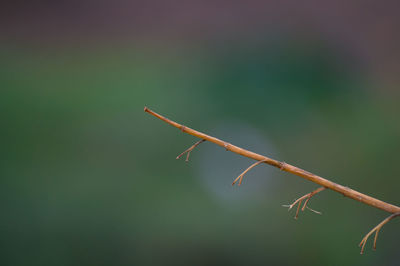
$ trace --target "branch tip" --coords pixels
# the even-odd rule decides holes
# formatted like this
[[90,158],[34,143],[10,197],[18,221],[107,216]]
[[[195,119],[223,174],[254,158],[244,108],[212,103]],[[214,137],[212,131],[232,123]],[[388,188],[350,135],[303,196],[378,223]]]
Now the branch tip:
[[298,204],[298,205],[294,219],[296,219],[297,221],[299,212],[303,199],[301,199]]
[[379,233],[383,226],[393,219],[399,216],[400,216],[400,212],[399,212],[391,215],[385,219],[371,230],[371,231],[367,233],[361,241],[359,245],[361,248],[360,254],[363,254],[364,252],[365,246],[368,239],[375,231],[375,235],[373,245],[373,250],[376,250],[376,244]]

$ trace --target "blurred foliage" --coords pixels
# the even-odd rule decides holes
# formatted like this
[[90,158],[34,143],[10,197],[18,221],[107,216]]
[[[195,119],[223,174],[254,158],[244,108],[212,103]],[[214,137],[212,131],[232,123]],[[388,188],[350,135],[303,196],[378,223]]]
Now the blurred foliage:
[[[275,149],[274,155],[268,150],[257,151],[288,162],[394,204],[398,203],[397,152],[400,148],[398,115],[400,110],[396,99],[378,94],[359,71],[356,60],[339,51],[317,42],[309,43],[283,40],[274,44],[260,43],[255,47],[243,44],[227,48],[222,46],[181,50],[168,47],[137,46],[118,48],[80,48],[34,49],[2,47],[0,114],[2,123],[0,198],[2,212],[1,227],[1,265],[263,265],[268,264],[291,265],[395,265],[398,259],[396,229],[398,221],[388,224],[380,235],[377,252],[371,253],[369,242],[366,255],[360,257],[357,245],[365,233],[387,214],[328,191],[320,194],[311,201],[310,206],[323,212],[322,217],[309,212],[301,213],[298,222],[280,206],[314,189],[316,185],[275,170],[259,179],[275,179],[275,183],[258,191],[259,198],[237,207],[223,205],[203,181],[201,160],[210,156],[200,147],[192,154],[190,162],[176,161],[174,157],[196,140],[142,113],[145,105],[162,114],[201,131],[212,132],[232,121],[239,127],[245,124],[258,131]],[[240,157],[241,164],[232,163],[226,174],[211,176],[229,185],[235,177],[227,173],[240,173],[250,161]],[[232,134],[215,136],[238,144],[251,143],[252,134],[238,140]],[[246,191],[257,174],[245,180],[240,190]],[[215,147],[207,152],[220,152],[221,156],[230,156]],[[237,188],[226,188],[227,193],[240,194]]]

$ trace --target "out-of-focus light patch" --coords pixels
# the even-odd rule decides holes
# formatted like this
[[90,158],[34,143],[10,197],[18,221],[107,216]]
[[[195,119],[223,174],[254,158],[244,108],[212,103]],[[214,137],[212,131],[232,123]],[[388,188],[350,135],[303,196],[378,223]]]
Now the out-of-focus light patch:
[[[264,164],[259,165],[247,172],[243,179],[241,186],[232,185],[232,181],[256,161],[228,151],[223,148],[216,145],[205,142],[193,152],[197,152],[199,157],[197,167],[197,176],[204,185],[209,194],[219,203],[225,207],[230,206],[233,208],[247,208],[249,204],[258,202],[276,191],[277,183],[280,180],[277,177],[277,169]],[[266,135],[258,131],[247,124],[235,121],[237,122],[227,122],[218,126],[209,132],[211,135],[224,140],[232,144],[267,156],[276,157],[276,150]]]

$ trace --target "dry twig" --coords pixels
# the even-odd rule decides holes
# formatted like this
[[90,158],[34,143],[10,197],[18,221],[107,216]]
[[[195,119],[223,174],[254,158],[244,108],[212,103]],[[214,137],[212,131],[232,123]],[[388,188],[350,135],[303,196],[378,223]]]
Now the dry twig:
[[[145,106],[144,111],[173,126],[181,130],[181,131],[207,141],[214,143],[230,151],[249,158],[256,160],[257,162],[244,171],[239,179],[241,180],[244,174],[253,167],[262,162],[278,168],[282,170],[293,174],[320,185],[321,186],[320,191],[327,189],[337,192],[347,197],[365,204],[385,211],[392,214],[369,233],[366,236],[360,244],[364,247],[367,238],[375,231],[378,233],[382,226],[395,217],[400,216],[400,207],[385,202],[370,196],[341,185],[292,165],[255,153],[231,144],[219,139],[195,130],[182,125],[154,112],[146,107]],[[297,212],[300,210],[300,205],[304,199],[300,198],[298,201],[299,204]],[[305,207],[311,197],[308,193],[305,197],[308,197],[305,203]],[[196,144],[188,149],[188,154],[196,145]],[[377,233],[375,238],[377,238]]]
[[186,163],[189,159],[190,154],[192,150],[198,146],[200,144],[205,141],[207,140],[203,139],[197,142],[186,150],[176,157],[176,159],[178,159],[186,153],[187,154],[185,162],[186,160]]
[[249,167],[244,171],[233,181],[232,186],[239,180],[238,186],[240,186],[242,182],[243,178],[244,175],[250,170],[254,167],[261,163],[265,162],[263,161],[259,161],[257,162],[256,162]]
[[288,207],[288,211],[290,211],[297,203],[298,205],[297,210],[294,218],[297,219],[302,202],[302,201],[306,199],[306,200],[302,208],[301,209],[303,212],[306,208],[308,209],[315,213],[319,214],[323,214],[322,213],[312,209],[307,206],[308,203],[311,198],[312,197],[316,194],[326,189],[325,187],[321,187],[299,198],[289,205],[283,205],[283,207]]
[[363,254],[365,246],[366,243],[370,235],[374,233],[375,231],[375,235],[373,245],[373,250],[376,250],[376,243],[378,236],[379,233],[383,226],[391,220],[395,218],[396,217],[400,216],[400,211],[399,213],[395,213],[391,215],[385,219],[375,227],[367,234],[366,234],[362,240],[359,245],[361,247],[361,251],[360,254]]

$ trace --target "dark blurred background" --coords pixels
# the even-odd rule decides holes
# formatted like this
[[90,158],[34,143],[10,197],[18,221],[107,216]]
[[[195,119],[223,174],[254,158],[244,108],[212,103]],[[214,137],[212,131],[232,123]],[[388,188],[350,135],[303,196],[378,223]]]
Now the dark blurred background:
[[371,250],[371,238],[367,245],[365,255],[359,255],[358,244],[362,236],[389,214],[346,198],[331,191],[325,191],[311,200],[310,207],[324,213],[320,215],[305,210],[297,220],[281,206],[314,189],[317,185],[265,165],[259,166],[247,174],[241,187],[231,187],[231,181],[253,162],[207,142],[193,152],[189,162],[175,160],[176,156],[197,140],[143,113],[144,106],[186,125],[256,152],[282,160],[393,204],[400,204],[398,167],[400,96],[400,22],[398,1],[138,1],[74,1],[11,1],[3,4],[0,13],[0,116],[1,120],[0,173],[0,265],[398,265],[400,222],[395,220],[385,226],[380,235],[377,252]]

